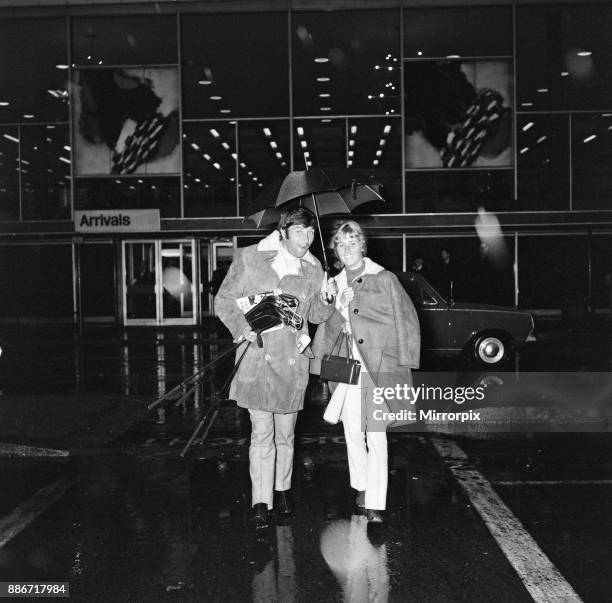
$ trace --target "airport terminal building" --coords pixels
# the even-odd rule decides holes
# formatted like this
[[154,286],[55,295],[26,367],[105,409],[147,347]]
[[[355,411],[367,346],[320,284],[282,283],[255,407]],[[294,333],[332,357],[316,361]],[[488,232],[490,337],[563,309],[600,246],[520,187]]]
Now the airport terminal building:
[[556,313],[573,306],[596,312],[609,311],[612,298],[612,124],[612,3],[437,0],[282,0],[203,1],[5,0],[0,9],[0,314],[1,322],[108,322],[124,326],[196,325],[213,312],[213,296],[218,278],[234,249],[256,241],[265,231],[246,219],[260,207],[262,196],[291,171],[319,167],[333,172],[348,170],[358,182],[380,184],[384,200],[361,205],[355,212],[370,234],[369,256],[395,271],[409,270],[413,256],[421,253],[433,268],[444,247],[463,268],[466,291],[480,242],[475,227],[479,207],[498,216],[510,264],[503,276],[511,281],[503,303]]

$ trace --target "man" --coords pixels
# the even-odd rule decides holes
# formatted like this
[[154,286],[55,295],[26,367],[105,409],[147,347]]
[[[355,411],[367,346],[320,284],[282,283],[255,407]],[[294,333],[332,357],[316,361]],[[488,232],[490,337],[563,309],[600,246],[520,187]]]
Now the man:
[[440,254],[440,261],[436,276],[436,285],[438,290],[447,301],[454,301],[457,299],[458,277],[458,273],[456,265],[448,248],[442,248]]
[[[309,372],[309,360],[313,355],[309,347],[303,350],[308,331],[307,322],[321,323],[331,315],[334,307],[329,301],[335,293],[335,283],[324,274],[319,262],[309,251],[315,232],[315,216],[305,208],[296,208],[283,214],[276,230],[257,244],[237,250],[232,263],[215,299],[216,312],[236,340],[247,339],[250,343],[230,389],[230,398],[249,411],[252,429],[249,454],[253,512],[251,521],[256,528],[268,527],[268,511],[275,506],[279,513],[289,515],[293,512],[290,492],[293,463],[294,431],[298,411],[302,409]],[[304,319],[300,331],[288,326],[262,333],[263,347],[258,347],[256,335],[249,326],[236,300],[242,297],[278,289],[299,299],[297,311]]]

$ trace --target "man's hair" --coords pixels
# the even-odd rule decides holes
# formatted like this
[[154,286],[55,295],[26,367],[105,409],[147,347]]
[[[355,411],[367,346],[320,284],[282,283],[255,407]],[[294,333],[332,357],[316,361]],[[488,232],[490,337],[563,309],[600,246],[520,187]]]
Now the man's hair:
[[288,228],[294,225],[299,225],[305,228],[311,227],[315,229],[316,223],[316,219],[313,213],[305,207],[300,207],[282,211],[277,228],[279,231],[284,230],[286,235]]
[[367,249],[367,237],[362,227],[354,220],[346,220],[348,221],[343,221],[338,224],[333,232],[331,241],[333,249],[335,250],[341,238],[345,236],[356,238],[361,244],[362,255],[366,255]]

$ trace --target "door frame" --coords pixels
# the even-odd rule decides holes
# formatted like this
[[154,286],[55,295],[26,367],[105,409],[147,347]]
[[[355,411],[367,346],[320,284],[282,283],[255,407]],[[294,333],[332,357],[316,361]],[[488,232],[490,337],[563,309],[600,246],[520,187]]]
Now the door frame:
[[[199,280],[199,260],[197,256],[196,238],[186,238],[158,239],[154,238],[136,239],[125,239],[121,241],[121,302],[122,306],[121,311],[122,325],[127,326],[159,326],[194,325],[198,324],[199,318],[200,301],[198,293],[200,289]],[[187,244],[191,246],[192,266],[191,265],[192,316],[185,318],[163,318],[163,293],[162,270],[162,245],[166,243],[172,243]],[[128,318],[127,313],[127,282],[126,278],[127,268],[127,255],[126,250],[128,244],[153,244],[155,260],[155,284],[156,314],[155,318]]]

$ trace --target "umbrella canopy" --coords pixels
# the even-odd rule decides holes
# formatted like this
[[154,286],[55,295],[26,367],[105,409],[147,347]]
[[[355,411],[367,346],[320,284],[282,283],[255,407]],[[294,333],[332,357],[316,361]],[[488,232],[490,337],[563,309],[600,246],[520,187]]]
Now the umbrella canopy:
[[327,271],[327,260],[320,227],[319,216],[327,215],[350,214],[358,206],[371,201],[385,201],[380,193],[380,184],[361,184],[349,171],[340,169],[325,171],[320,168],[312,168],[308,170],[291,172],[281,181],[265,188],[255,201],[256,211],[246,218],[258,228],[269,226],[278,222],[281,208],[288,208],[294,205],[306,207],[315,214],[319,231],[325,266]]

